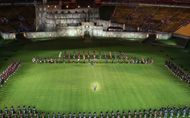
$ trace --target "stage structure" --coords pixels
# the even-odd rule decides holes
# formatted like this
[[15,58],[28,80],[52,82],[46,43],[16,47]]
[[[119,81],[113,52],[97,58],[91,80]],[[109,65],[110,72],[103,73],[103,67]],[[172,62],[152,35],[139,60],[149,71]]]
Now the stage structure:
[[[51,5],[47,3],[47,0],[43,0],[43,1],[42,5],[40,2],[40,4],[36,2],[34,3],[35,7],[36,20],[35,21],[36,31],[34,32],[24,32],[23,34],[25,38],[37,38],[58,37],[84,37],[87,35],[91,37],[120,38],[140,38],[144,39],[149,37],[149,33],[145,32],[126,32],[126,28],[125,24],[113,23],[110,21],[101,20],[99,14],[99,8],[80,8],[70,9],[68,8],[62,9],[63,2],[59,0],[59,4],[55,5]],[[5,39],[15,39],[16,35],[16,33],[1,33],[1,36]],[[160,34],[156,34],[158,39],[167,39],[171,37],[171,34],[163,33],[165,34],[161,33]]]

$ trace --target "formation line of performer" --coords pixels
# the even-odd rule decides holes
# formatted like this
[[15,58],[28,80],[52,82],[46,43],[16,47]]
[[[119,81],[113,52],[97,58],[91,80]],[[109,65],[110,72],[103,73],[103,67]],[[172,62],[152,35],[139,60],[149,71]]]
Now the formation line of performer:
[[131,112],[130,109],[127,113],[124,111],[120,112],[118,109],[116,112],[112,111],[109,113],[107,110],[104,114],[102,110],[100,113],[93,112],[95,113],[88,112],[90,113],[81,112],[77,113],[74,112],[74,113],[69,112],[69,114],[63,113],[62,115],[59,111],[57,115],[54,111],[52,115],[48,112],[47,114],[43,112],[39,113],[34,106],[32,109],[29,105],[28,108],[28,109],[24,106],[23,106],[22,110],[20,106],[18,106],[18,111],[15,110],[13,106],[10,108],[10,112],[9,113],[9,109],[6,107],[4,111],[0,108],[0,117],[5,118],[12,118],[12,117],[16,118],[20,117],[21,118],[34,118],[32,117],[41,118],[111,118],[133,118],[166,118],[171,117],[169,118],[178,117],[176,118],[183,117],[190,117],[190,108],[188,108],[188,105],[185,105],[185,107],[181,107],[181,105],[178,109],[175,105],[171,109],[170,106],[166,107],[162,106],[162,108],[158,110],[154,109],[154,110],[150,108],[149,110],[145,110],[147,109]]
[[105,51],[103,55],[102,54],[99,50],[99,56],[96,55],[95,51],[93,51],[92,56],[88,50],[87,54],[83,51],[82,55],[79,50],[76,59],[76,54],[75,50],[71,56],[71,54],[69,51],[68,55],[65,50],[64,55],[61,51],[59,54],[57,59],[57,57],[46,57],[43,58],[39,57],[33,57],[32,60],[33,63],[86,63],[86,60],[89,63],[93,62],[94,63],[115,63],[113,62],[120,63],[137,64],[150,64],[154,63],[154,61],[152,57],[150,58],[144,58],[128,57],[125,52],[119,52],[119,56],[115,51],[114,54],[113,56],[111,52],[109,52],[108,56]]
[[187,84],[189,84],[190,87],[190,75],[185,73],[185,72],[178,67],[173,63],[169,61],[166,60],[165,62],[165,66],[171,71],[172,71],[174,75],[175,75]]
[[21,61],[19,60],[20,61],[15,62],[17,61],[14,61],[8,66],[6,70],[5,70],[1,73],[0,74],[0,87],[2,87],[5,81],[6,82],[9,78],[9,77],[13,75],[16,71],[20,65]]

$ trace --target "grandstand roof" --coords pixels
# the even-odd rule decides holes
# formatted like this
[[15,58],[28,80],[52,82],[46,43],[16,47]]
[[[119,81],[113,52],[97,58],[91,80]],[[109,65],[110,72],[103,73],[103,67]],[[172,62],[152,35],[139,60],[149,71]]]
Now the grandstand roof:
[[188,26],[183,26],[175,32],[174,33],[186,36],[188,36],[189,38],[190,34],[190,24],[186,25]]

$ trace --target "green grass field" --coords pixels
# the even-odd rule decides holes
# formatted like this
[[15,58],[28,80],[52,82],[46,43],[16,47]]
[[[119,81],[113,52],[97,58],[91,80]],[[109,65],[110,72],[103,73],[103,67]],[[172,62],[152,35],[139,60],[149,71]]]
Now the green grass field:
[[[190,104],[190,87],[188,86],[167,69],[164,65],[164,60],[169,60],[170,59],[188,73],[190,68],[190,54],[189,49],[178,49],[155,46],[151,46],[149,41],[142,44],[117,41],[99,41],[94,40],[89,43],[86,43],[81,40],[73,40],[75,41],[67,40],[59,40],[55,41],[50,41],[39,43],[28,43],[21,46],[9,47],[0,48],[0,66],[1,64],[0,73],[10,64],[12,60],[16,60],[21,59],[21,65],[17,71],[0,89],[0,106],[1,108],[13,106],[36,106],[38,111],[53,112],[83,112],[92,112],[109,111],[109,112],[118,110],[123,111],[145,109],[160,109],[162,105],[166,106],[170,105],[183,106],[186,104]],[[89,49],[91,53],[95,50],[97,55],[99,51],[108,53],[109,51],[119,53],[119,51],[125,52],[130,57],[144,58],[153,56],[155,64],[135,64],[99,63],[95,64],[93,68],[87,63],[74,64],[70,63],[44,64],[32,64],[32,57],[57,57],[60,51],[64,52],[66,50],[68,52],[78,51],[78,50],[87,52]],[[94,92],[93,87],[96,82],[98,91]],[[101,62],[105,62],[105,60],[101,60]]]
[[174,37],[171,38],[167,40],[157,40],[154,42],[167,45],[178,46],[185,46],[188,40],[180,38]]

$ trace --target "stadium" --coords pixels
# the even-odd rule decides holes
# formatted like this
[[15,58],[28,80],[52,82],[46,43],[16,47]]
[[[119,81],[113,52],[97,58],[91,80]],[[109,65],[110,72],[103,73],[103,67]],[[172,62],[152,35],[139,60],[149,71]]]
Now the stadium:
[[190,0],[0,0],[0,117],[5,118],[34,118],[122,118],[161,118],[190,117],[190,22]]

